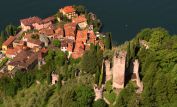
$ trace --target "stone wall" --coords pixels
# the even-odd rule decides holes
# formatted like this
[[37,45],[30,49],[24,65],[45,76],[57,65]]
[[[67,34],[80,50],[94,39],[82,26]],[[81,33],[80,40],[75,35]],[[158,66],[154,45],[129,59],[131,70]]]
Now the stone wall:
[[105,60],[104,64],[105,62],[105,69],[106,77],[106,81],[112,80],[111,79],[112,76],[110,75],[112,75],[110,65],[110,61],[109,60]]
[[140,79],[139,74],[139,62],[137,58],[133,63],[133,76],[132,81],[135,81],[138,88],[137,93],[141,93],[143,90],[143,84]]
[[113,58],[113,70],[112,68],[113,72],[113,88],[120,89],[124,88],[125,75],[125,71],[126,57],[126,53],[127,55],[126,51],[122,51],[118,52],[115,52],[115,54]]
[[98,87],[95,83],[94,87],[95,97],[95,101],[99,100],[97,99],[102,99],[103,97],[103,89],[104,89],[102,84],[102,87]]
[[54,74],[53,72],[52,77],[52,85],[53,85],[57,84],[55,83],[58,82],[58,76],[59,78],[58,74]]

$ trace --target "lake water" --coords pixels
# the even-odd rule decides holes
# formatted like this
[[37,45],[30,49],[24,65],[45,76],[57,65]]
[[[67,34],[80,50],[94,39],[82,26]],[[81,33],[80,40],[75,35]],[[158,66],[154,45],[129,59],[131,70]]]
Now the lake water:
[[66,5],[81,4],[86,6],[88,10],[93,12],[97,14],[98,17],[100,18],[104,25],[104,29],[103,30],[104,32],[108,31],[112,32],[114,42],[121,43],[134,37],[138,31],[139,32],[142,29],[148,27],[154,27],[161,26],[166,28],[172,33],[177,33],[177,0],[1,0],[0,5],[0,29],[4,28],[4,26],[11,23],[17,25],[18,25],[20,19],[32,16],[39,16],[43,18],[51,15],[57,12],[59,8],[60,8]]

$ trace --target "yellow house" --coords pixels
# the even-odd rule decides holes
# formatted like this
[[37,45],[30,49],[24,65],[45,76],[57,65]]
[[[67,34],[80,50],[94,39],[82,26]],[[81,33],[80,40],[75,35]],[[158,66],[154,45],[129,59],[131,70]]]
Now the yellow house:
[[5,53],[6,53],[7,49],[10,47],[11,47],[12,44],[15,39],[15,37],[13,36],[9,36],[9,38],[3,43],[2,48],[2,52]]

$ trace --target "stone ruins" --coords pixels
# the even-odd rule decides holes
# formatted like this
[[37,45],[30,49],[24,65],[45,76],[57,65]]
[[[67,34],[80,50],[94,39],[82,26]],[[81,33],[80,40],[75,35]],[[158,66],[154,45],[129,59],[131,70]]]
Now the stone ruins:
[[113,69],[112,67],[113,73],[113,88],[117,89],[121,89],[124,88],[125,75],[125,71],[126,59],[126,53],[127,55],[126,51],[119,51],[121,52],[116,52],[113,58]]
[[133,62],[133,70],[132,81],[135,81],[138,88],[137,91],[137,93],[141,93],[143,90],[143,84],[140,79],[139,74],[139,63],[138,59],[134,59],[136,60]]
[[55,85],[58,81],[58,76],[59,78],[58,74],[52,73],[52,85]]
[[102,87],[98,87],[95,83],[94,87],[95,97],[95,101],[99,100],[97,99],[102,99],[103,97],[103,92],[104,86],[102,84]]
[[111,80],[112,76],[111,68],[110,65],[110,61],[109,60],[105,60],[104,62],[105,68],[106,77],[106,81],[107,81]]

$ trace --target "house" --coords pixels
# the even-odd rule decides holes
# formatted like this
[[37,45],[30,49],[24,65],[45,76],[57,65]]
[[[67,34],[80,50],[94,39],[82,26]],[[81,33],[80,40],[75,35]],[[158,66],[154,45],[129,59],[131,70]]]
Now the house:
[[85,45],[88,39],[88,30],[79,30],[77,31],[76,42],[83,42]]
[[34,47],[39,48],[40,48],[44,45],[43,44],[40,40],[36,39],[31,39],[27,41],[27,47],[32,48],[36,48]]
[[54,37],[55,31],[52,29],[51,29],[46,28],[42,29],[38,32],[41,34],[46,35],[49,39],[53,39]]
[[60,39],[64,37],[64,31],[62,27],[58,27],[55,31],[54,39]]
[[72,19],[72,18],[77,16],[76,11],[73,6],[65,6],[65,7],[60,9],[59,12],[66,16],[68,19]]
[[85,29],[86,28],[88,24],[87,23],[87,18],[86,20],[85,15],[81,15],[72,19],[72,22],[78,24],[79,28],[81,29]]
[[34,28],[35,29],[40,30],[45,28],[49,28],[52,24],[54,22],[55,18],[56,17],[53,16],[46,18],[42,20],[39,22],[32,24]]
[[26,48],[23,46],[17,45],[16,47],[7,49],[6,54],[5,52],[6,57],[14,59],[13,58],[24,49]]
[[2,45],[2,52],[5,53],[8,48],[13,47],[12,45],[14,40],[15,40],[15,37],[14,36],[10,36]]
[[15,68],[20,70],[25,71],[31,69],[37,64],[38,60],[38,56],[37,54],[39,53],[36,53],[30,50],[24,50],[22,51],[18,54],[17,55],[8,65],[8,70],[11,71]]
[[23,32],[24,31],[30,30],[34,28],[33,25],[33,24],[38,23],[39,23],[43,20],[42,19],[36,16],[28,18],[24,19],[21,19],[20,21]]
[[85,46],[83,42],[76,42],[75,46],[74,51],[72,54],[72,58],[76,59],[82,57],[85,51]]
[[25,44],[25,42],[21,40],[16,39],[16,40],[13,41],[13,47],[20,46],[26,45]]
[[61,43],[61,51],[66,52],[67,50],[68,44],[66,40],[62,40]]
[[68,23],[64,25],[65,36],[68,40],[69,39],[75,40],[76,32],[76,23]]

